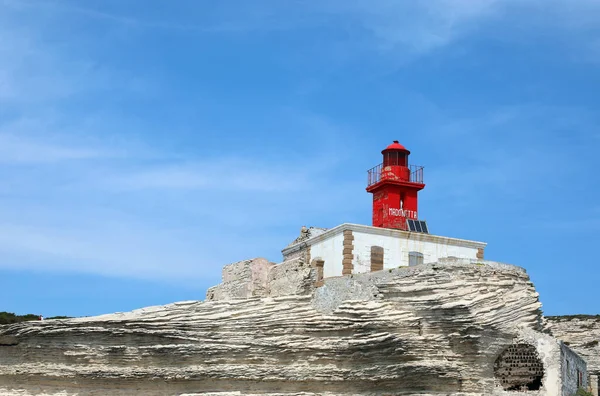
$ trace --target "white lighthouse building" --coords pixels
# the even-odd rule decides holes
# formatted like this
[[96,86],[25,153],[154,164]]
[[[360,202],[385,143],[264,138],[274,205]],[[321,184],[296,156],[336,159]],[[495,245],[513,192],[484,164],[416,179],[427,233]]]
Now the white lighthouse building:
[[320,277],[325,278],[379,270],[439,261],[446,258],[483,260],[486,243],[482,242],[432,235],[426,222],[419,219],[418,204],[418,192],[425,187],[423,180],[423,167],[409,164],[408,159],[410,152],[396,140],[383,151],[383,162],[368,171],[368,182],[367,191],[373,194],[373,221],[372,226],[345,223],[330,229],[311,227],[303,227],[300,236],[282,251],[284,261],[301,257],[319,269]]

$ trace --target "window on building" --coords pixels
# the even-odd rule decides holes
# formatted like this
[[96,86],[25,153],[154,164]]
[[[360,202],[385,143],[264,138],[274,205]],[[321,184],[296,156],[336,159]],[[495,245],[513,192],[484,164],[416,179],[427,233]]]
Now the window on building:
[[391,166],[402,166],[406,167],[407,165],[407,157],[405,153],[394,151],[390,151],[392,152],[387,152],[384,156],[384,161],[383,165],[384,167]]
[[383,270],[384,262],[384,251],[383,247],[377,246],[373,246],[371,247],[370,268],[371,272]]
[[410,252],[409,253],[409,266],[414,266],[418,265],[423,264],[424,260],[424,257],[422,253],[414,251]]

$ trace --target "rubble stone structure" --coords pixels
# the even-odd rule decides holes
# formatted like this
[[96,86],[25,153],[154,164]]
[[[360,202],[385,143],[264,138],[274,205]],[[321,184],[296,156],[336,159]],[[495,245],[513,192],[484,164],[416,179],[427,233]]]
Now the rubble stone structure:
[[586,361],[589,375],[589,381],[592,392],[594,396],[600,396],[600,385],[599,381],[600,373],[600,315],[575,315],[571,316],[555,316],[546,318],[547,326],[547,330],[571,348]]
[[251,395],[336,395],[473,396],[506,395],[571,396],[577,390],[565,375],[566,361],[586,377],[584,362],[573,363],[576,355],[564,344],[545,332],[538,295],[526,272],[522,268],[488,261],[447,259],[440,262],[320,279],[318,259],[300,256],[276,265],[263,259],[248,260],[224,267],[222,284],[210,289],[205,302],[191,301],[96,317],[30,322],[0,327],[0,395],[9,395]]

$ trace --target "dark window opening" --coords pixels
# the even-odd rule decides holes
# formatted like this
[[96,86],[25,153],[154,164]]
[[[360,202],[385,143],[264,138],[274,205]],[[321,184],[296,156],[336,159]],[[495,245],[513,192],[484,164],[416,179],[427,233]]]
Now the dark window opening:
[[384,157],[384,167],[389,166],[402,166],[407,167],[407,158],[406,154],[402,152],[392,151],[391,152],[387,152]]

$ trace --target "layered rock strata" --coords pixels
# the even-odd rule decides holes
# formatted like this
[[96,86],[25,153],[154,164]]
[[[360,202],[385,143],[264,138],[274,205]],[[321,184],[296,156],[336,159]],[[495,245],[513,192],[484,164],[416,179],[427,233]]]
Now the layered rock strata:
[[561,340],[587,361],[588,371],[595,396],[598,396],[600,385],[599,381],[600,373],[600,316],[582,315],[575,315],[573,316],[554,316],[546,318],[547,328],[554,336]]
[[600,375],[600,316],[577,315],[575,316],[558,316],[546,317],[547,329],[556,337],[560,339],[572,349],[575,351],[587,361],[590,374]]
[[[431,264],[325,279],[322,286],[304,294],[272,297],[261,287],[263,281],[280,291],[274,279],[258,270],[256,289],[261,296],[242,299],[225,299],[227,286],[218,292],[222,298],[204,302],[191,301],[96,317],[32,322],[0,327],[0,393],[7,395],[141,395],[224,394],[288,395],[294,394],[379,395],[483,395],[500,394],[499,379],[494,377],[495,359],[510,346],[525,342],[537,347],[546,366],[543,388],[539,395],[556,395],[558,367],[548,363],[555,348],[551,337],[541,334],[541,314],[538,296],[524,269],[492,263],[456,263],[451,265]],[[247,287],[236,284],[230,290]],[[307,274],[297,277],[304,282]]]

